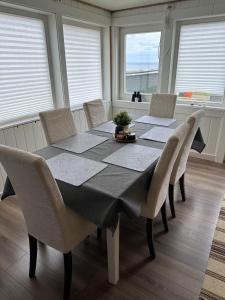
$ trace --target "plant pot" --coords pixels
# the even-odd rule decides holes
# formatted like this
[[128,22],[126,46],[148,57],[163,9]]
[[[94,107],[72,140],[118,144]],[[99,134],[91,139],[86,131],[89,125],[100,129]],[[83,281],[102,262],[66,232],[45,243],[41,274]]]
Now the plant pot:
[[124,126],[118,125],[117,125],[115,129],[115,138],[117,139],[121,139],[119,140],[125,139],[125,136],[129,134],[130,131],[129,126],[129,125]]
[[124,133],[125,134],[129,133],[129,125],[123,126],[121,125],[117,125],[115,129],[115,134]]
[[127,126],[121,126],[123,127],[123,131],[125,134],[129,133],[129,125],[125,125]]
[[120,134],[123,130],[123,126],[119,125],[118,124],[115,128],[115,135]]

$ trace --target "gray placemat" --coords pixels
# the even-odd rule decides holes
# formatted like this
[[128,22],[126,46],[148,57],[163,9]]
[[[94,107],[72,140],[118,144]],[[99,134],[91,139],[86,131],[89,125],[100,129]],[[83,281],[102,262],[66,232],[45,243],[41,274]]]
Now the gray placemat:
[[[111,134],[115,133],[115,129],[116,125],[112,122],[114,121],[111,121],[104,123],[92,129],[95,130],[109,133],[113,133]],[[135,124],[133,123],[129,125],[130,128],[134,126]]]
[[162,150],[154,148],[138,145],[129,144],[116,151],[109,156],[102,160],[104,161],[104,162],[123,167],[137,171],[142,172],[152,165],[159,157],[161,154]]
[[75,186],[79,186],[94,176],[107,167],[107,165],[103,163],[81,157],[74,155],[66,153],[62,153],[46,161],[54,177],[55,178],[64,182],[71,184]]
[[139,118],[134,121],[137,122],[149,124],[155,125],[164,126],[168,127],[169,126],[175,122],[177,121],[174,119],[167,118],[163,118],[151,116],[143,116]]
[[82,153],[104,142],[109,139],[109,138],[87,133],[82,133],[70,137],[64,140],[58,142],[52,145],[54,147],[58,148],[72,152],[77,153]]
[[171,135],[174,131],[174,129],[162,127],[155,127],[153,128],[142,135],[141,134],[140,138],[154,141],[166,143]]

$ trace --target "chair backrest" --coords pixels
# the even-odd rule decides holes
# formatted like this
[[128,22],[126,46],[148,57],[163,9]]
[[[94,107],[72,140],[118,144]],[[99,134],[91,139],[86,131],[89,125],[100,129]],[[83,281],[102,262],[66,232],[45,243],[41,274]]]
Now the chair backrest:
[[97,126],[102,123],[107,121],[106,113],[105,112],[104,105],[102,100],[98,99],[99,100],[94,100],[83,104],[83,108],[85,113],[89,129],[93,128]]
[[39,114],[40,118],[45,134],[47,142],[50,145],[57,142],[61,140],[69,137],[77,133],[71,110],[68,108],[62,108],[58,109],[42,112]]
[[171,94],[153,94],[152,97],[150,105],[150,116],[160,117],[167,118],[172,118],[174,117],[175,107],[176,107],[177,95]]
[[200,122],[205,113],[204,110],[197,110],[199,111],[193,113],[190,117],[188,117],[186,121],[190,126],[189,125],[189,130],[187,135],[180,150],[174,165],[171,175],[170,184],[175,184],[180,178],[184,173],[186,169],[186,166],[191,147],[196,133],[200,125]]
[[154,173],[150,185],[148,193],[147,200],[143,205],[142,209],[142,213],[144,216],[152,219],[156,217],[158,213],[166,199],[168,191],[169,183],[170,178],[174,163],[181,147],[184,139],[188,131],[189,125],[186,123],[184,123],[178,127],[173,134],[169,139],[166,144],[154,171]]
[[66,209],[61,194],[55,181],[44,159],[39,156],[24,151],[1,145],[0,146],[0,161],[4,168],[15,191],[18,202],[23,212],[27,227],[29,233],[39,240],[60,251],[62,251],[66,247],[69,228],[66,217]]

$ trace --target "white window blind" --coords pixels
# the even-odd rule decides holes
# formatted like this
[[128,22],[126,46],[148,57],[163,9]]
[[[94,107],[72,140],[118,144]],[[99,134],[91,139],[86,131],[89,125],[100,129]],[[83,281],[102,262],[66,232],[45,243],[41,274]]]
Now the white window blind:
[[177,68],[175,90],[182,99],[191,101],[195,100],[206,102],[212,102],[221,103],[224,97],[225,83],[225,21],[214,22],[185,25],[181,26]]
[[49,109],[53,107],[53,103],[48,63],[44,24],[42,20],[0,13],[0,124],[4,124],[8,122],[24,118],[24,117],[36,115],[38,112]]
[[91,29],[73,26],[64,24],[64,32],[65,48],[67,71],[69,93],[70,103],[71,107],[79,105],[78,106],[87,101],[102,98],[102,83],[101,60],[101,35],[99,30],[95,30]]

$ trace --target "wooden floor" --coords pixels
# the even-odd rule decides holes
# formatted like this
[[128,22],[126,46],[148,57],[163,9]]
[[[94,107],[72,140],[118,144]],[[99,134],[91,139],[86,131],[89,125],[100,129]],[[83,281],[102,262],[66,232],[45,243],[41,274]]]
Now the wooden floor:
[[[211,163],[201,163],[192,160],[188,165],[186,180],[187,202],[182,204],[180,195],[177,191],[176,200],[176,208],[177,218],[169,221],[169,234],[161,233],[162,225],[159,219],[155,221],[155,236],[157,256],[154,262],[148,260],[148,250],[145,237],[145,223],[143,219],[130,219],[123,217],[121,221],[120,260],[120,282],[114,287],[107,283],[106,243],[104,236],[102,242],[98,242],[95,235],[91,236],[74,251],[73,260],[73,268],[72,299],[80,299],[139,300],[162,299],[167,300],[180,299],[197,299],[202,283],[215,226],[220,208],[220,203],[225,192],[225,168]],[[37,269],[37,280],[30,280],[28,276],[28,264],[29,260],[27,236],[22,215],[16,204],[14,199],[8,199],[0,203],[0,300],[14,300],[46,299],[54,300],[61,299],[63,286],[63,265],[62,256],[56,251],[40,244]]]

